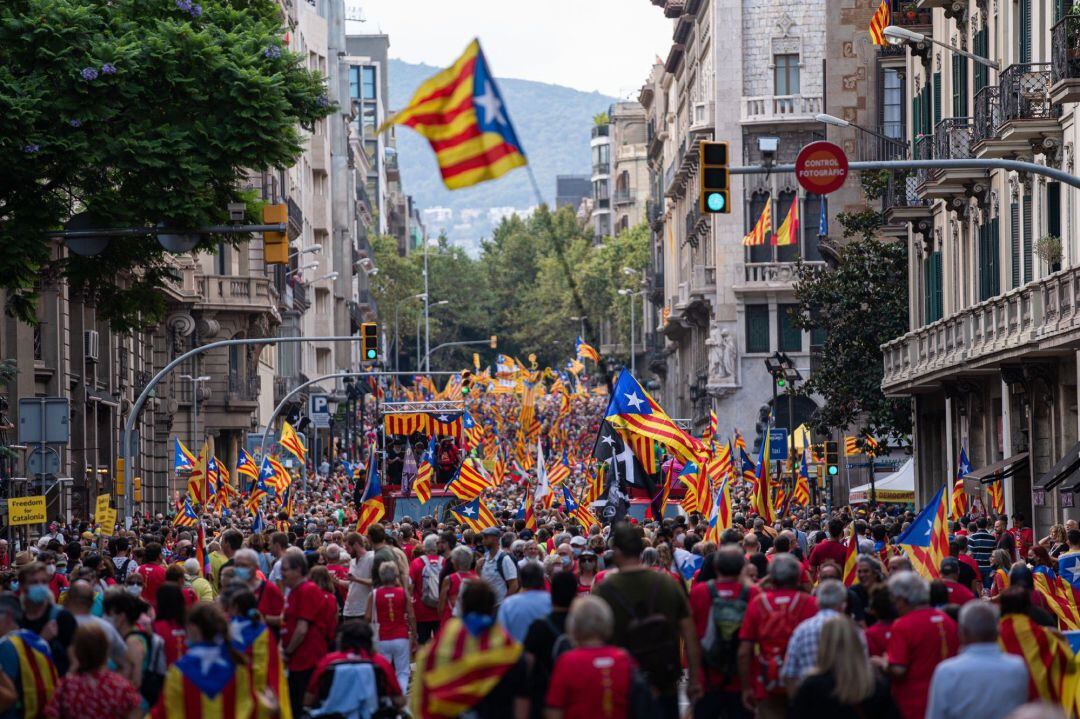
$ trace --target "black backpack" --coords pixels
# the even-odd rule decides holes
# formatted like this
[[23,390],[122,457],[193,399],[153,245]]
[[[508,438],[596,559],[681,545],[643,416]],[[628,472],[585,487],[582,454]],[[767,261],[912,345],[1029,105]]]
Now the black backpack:
[[655,574],[648,602],[637,607],[631,607],[627,599],[611,587],[611,594],[630,617],[626,632],[625,647],[634,658],[653,686],[660,687],[674,684],[682,675],[679,639],[677,629],[669,617],[655,610],[656,597],[664,581],[664,575]]
[[707,630],[702,642],[703,660],[709,668],[728,677],[734,676],[736,669],[736,658],[739,642],[739,633],[749,601],[749,588],[744,585],[736,598],[724,598],[718,593],[714,582],[707,582],[712,602]]

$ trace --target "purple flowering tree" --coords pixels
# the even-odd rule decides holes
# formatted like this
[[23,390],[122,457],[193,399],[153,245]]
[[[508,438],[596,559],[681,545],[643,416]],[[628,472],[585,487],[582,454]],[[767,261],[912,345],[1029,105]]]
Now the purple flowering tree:
[[[238,189],[248,170],[292,166],[302,151],[300,130],[332,112],[323,79],[305,68],[301,58],[284,47],[284,21],[275,0],[111,0],[6,0],[0,4],[0,244],[0,288],[6,290],[6,312],[32,321],[39,281],[66,277],[73,290],[96,302],[99,313],[120,330],[158,322],[165,305],[158,289],[168,273],[164,250],[152,238],[115,240],[97,257],[53,260],[45,232],[61,227],[75,213],[86,209],[113,227],[150,226],[165,220],[183,227],[225,223],[228,203],[246,199]],[[203,250],[238,238],[205,237]]]

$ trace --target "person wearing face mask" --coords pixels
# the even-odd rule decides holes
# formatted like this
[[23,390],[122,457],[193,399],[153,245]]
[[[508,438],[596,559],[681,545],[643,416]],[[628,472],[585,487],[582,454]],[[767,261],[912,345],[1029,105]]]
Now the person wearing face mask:
[[560,563],[560,571],[570,572],[576,574],[576,562],[570,543],[562,543],[557,546],[556,553]]
[[597,574],[597,555],[593,551],[586,549],[578,558],[577,592],[582,595],[590,593]]
[[49,581],[49,587],[53,595],[54,601],[60,602],[62,597],[67,591],[69,584],[68,578],[61,572],[57,571],[57,565],[58,559],[56,554],[50,551],[46,551],[39,554],[38,560],[44,564]]
[[44,564],[35,561],[22,567],[18,573],[19,593],[23,608],[23,615],[20,626],[39,635],[48,644],[60,675],[67,672],[69,664],[68,648],[72,643],[77,626],[75,619],[69,611],[53,603],[53,595],[49,587],[49,576]]
[[233,564],[234,580],[245,584],[256,597],[257,608],[266,625],[271,627],[276,634],[280,627],[285,606],[284,593],[272,582],[262,580],[257,576],[258,556],[253,549],[243,548],[236,551],[232,558]]

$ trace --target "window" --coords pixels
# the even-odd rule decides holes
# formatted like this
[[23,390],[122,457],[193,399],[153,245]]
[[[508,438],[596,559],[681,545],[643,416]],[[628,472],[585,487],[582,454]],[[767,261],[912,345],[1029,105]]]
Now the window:
[[[745,232],[749,233],[761,216],[770,197],[768,193],[763,191],[757,191],[750,197],[749,211],[747,215]],[[772,261],[772,247],[768,244],[752,246],[749,249],[749,261],[758,263]]]
[[[1046,205],[1047,221],[1046,226],[1048,235],[1061,238],[1061,184],[1058,182],[1051,182],[1046,184]],[[1047,267],[1050,272],[1058,272],[1061,268],[1060,260]]]
[[882,134],[891,138],[903,138],[904,134],[903,115],[903,84],[898,69],[884,69],[882,75]]
[[[784,192],[780,193],[775,222],[778,229],[787,217],[793,202],[798,202],[798,196],[796,192]],[[781,245],[776,247],[776,262],[794,262],[799,257],[800,251],[797,238],[796,244],[788,245]]]
[[924,282],[924,324],[929,324],[941,319],[943,314],[942,267],[942,257],[940,251],[935,251],[923,260]]
[[316,348],[316,371],[321,375],[330,374],[331,353],[330,349],[320,348]]
[[355,66],[351,66],[349,70],[349,84],[350,98],[355,99],[360,99],[360,75],[362,68]]
[[816,327],[811,330],[810,337],[811,347],[823,347],[827,338],[827,330],[823,327]]
[[362,68],[362,98],[366,100],[372,100],[376,99],[376,67],[367,66]]
[[803,229],[803,259],[810,261],[822,261],[819,249],[819,237],[821,233],[821,213],[826,201],[819,195],[807,194],[803,202],[803,214],[800,219]]
[[926,130],[927,133],[932,133],[942,118],[942,79],[940,71],[933,74],[933,118],[931,127]]
[[770,348],[769,337],[769,306],[765,304],[745,305],[746,333],[746,352],[751,353],[768,353]]
[[608,180],[597,180],[593,182],[593,191],[594,199],[599,200],[609,200],[609,189]]
[[782,304],[777,306],[778,318],[778,351],[802,352],[803,348],[802,341],[802,332],[794,323],[792,319],[792,313],[797,312],[798,306],[793,304]]
[[1020,63],[1030,63],[1032,59],[1031,54],[1032,16],[1031,0],[1019,0],[1019,16],[1016,31],[1018,42],[1017,50]]
[[953,92],[952,105],[954,117],[968,117],[968,59],[955,54],[952,58],[952,84]]
[[979,299],[986,300],[999,294],[999,240],[998,235],[999,221],[997,217],[978,227]]
[[1025,195],[1022,200],[1023,208],[1023,223],[1022,227],[1023,237],[1023,280],[1025,284],[1033,281],[1033,241],[1032,234],[1033,230],[1032,203],[1032,195]]
[[[981,57],[989,57],[989,40],[988,31],[985,27],[973,35],[973,53]],[[974,63],[973,67],[974,71],[975,91],[977,93],[989,85],[989,68],[981,63]]]
[[330,293],[327,289],[317,288],[315,290],[315,304],[316,314],[325,317],[330,315]]
[[1014,289],[1020,286],[1021,276],[1021,256],[1020,249],[1021,245],[1020,230],[1020,207],[1018,203],[1011,203],[1010,208],[1010,230],[1011,282],[1010,287]]
[[779,96],[798,95],[800,91],[799,78],[799,54],[779,54],[774,56],[774,94]]

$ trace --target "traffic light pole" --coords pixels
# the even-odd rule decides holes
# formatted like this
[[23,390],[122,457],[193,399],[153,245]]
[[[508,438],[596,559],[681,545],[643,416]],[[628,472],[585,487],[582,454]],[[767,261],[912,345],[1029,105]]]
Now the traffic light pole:
[[[493,340],[460,341],[448,342],[442,343],[427,351],[421,363],[428,368],[430,355],[441,348],[455,346],[464,346],[481,344],[490,345]],[[457,373],[437,372],[430,372],[426,370],[420,374],[455,374]],[[402,373],[405,374],[416,374],[414,373]]]

